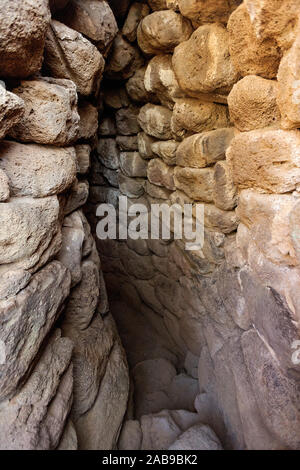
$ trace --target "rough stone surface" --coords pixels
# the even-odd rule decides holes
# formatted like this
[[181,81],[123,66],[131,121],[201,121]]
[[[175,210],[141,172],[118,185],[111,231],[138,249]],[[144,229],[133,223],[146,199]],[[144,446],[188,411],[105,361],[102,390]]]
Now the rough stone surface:
[[271,79],[276,77],[281,56],[281,53],[275,40],[271,38],[261,39],[257,38],[251,23],[250,17],[245,4],[243,2],[233,13],[230,18],[228,23],[229,41],[229,49],[232,61],[236,69],[242,76],[251,75],[258,75],[264,78]]
[[1,77],[18,78],[25,78],[38,72],[42,66],[43,52],[45,42],[45,38],[50,19],[50,12],[47,0],[27,0],[25,4],[22,0],[15,0],[13,7],[10,0],[3,0],[1,7],[0,24],[1,24],[0,35],[0,61]]
[[10,129],[20,121],[24,113],[24,103],[21,98],[12,93],[8,92],[4,87],[0,85],[0,139],[3,139]]
[[234,181],[240,188],[259,188],[266,192],[279,193],[283,193],[291,191],[295,189],[299,183],[300,179],[300,172],[298,160],[300,136],[297,131],[267,130],[256,130],[236,136],[227,152],[227,156],[231,167]]
[[23,100],[25,105],[25,113],[20,121],[10,132],[10,136],[22,142],[33,142],[42,144],[59,145],[68,145],[76,140],[79,128],[79,116],[77,110],[77,98],[76,87],[72,81],[55,79],[44,78],[39,80],[22,81],[20,86],[12,91]]
[[147,54],[156,54],[172,52],[179,43],[189,38],[192,32],[192,27],[188,20],[171,10],[164,10],[155,12],[143,19],[139,25],[137,34],[138,44],[142,51]]
[[217,24],[200,26],[192,35],[189,40],[180,44],[175,50],[173,58],[173,63],[174,71],[181,89],[189,95],[201,98],[204,94],[215,93],[221,95],[226,95],[238,78],[238,74],[232,63],[229,52],[229,42],[228,33],[224,27]]
[[177,0],[178,6],[181,14],[188,18],[192,21],[194,25],[199,26],[206,23],[222,23],[226,24],[230,15],[235,8],[241,3],[241,0],[225,0],[227,1],[219,0]]
[[48,198],[36,199],[25,197],[11,198],[7,203],[1,203],[0,253],[0,261],[1,265],[0,270],[4,270],[21,268],[35,270],[42,264],[45,264],[49,258],[58,252],[60,248],[61,238],[59,220],[59,204],[56,196],[46,197]]
[[183,139],[183,138],[196,133],[213,130],[219,128],[227,127],[229,121],[227,108],[224,106],[212,103],[204,103],[197,100],[189,98],[190,99],[178,99],[175,105],[172,117],[172,130],[178,139]]
[[198,168],[209,166],[221,160],[225,159],[226,151],[230,144],[230,143],[234,136],[234,128],[224,128],[222,129],[218,129],[214,131],[201,133],[202,134],[195,134],[183,140],[178,147],[176,153],[176,163],[180,166],[186,166]]
[[21,144],[10,141],[3,141],[0,145],[0,167],[6,174],[9,180],[10,192],[12,196],[25,196],[42,197],[54,195],[63,192],[72,185],[76,175],[76,165],[74,148],[59,148],[47,146],[42,146],[34,144]]
[[104,60],[97,48],[79,33],[69,28],[56,20],[53,19],[47,33],[45,49],[45,64],[51,75],[57,78],[64,78],[72,80],[75,84],[78,92],[84,95],[89,95],[97,89],[104,69]]
[[110,78],[119,80],[122,79],[127,79],[133,76],[136,71],[143,65],[144,61],[142,57],[138,48],[134,45],[129,42],[119,33],[116,37],[114,41],[112,46],[112,50],[107,64],[106,65],[106,76]]
[[131,6],[127,17],[122,30],[122,34],[131,42],[135,41],[137,37],[137,29],[140,22],[144,18],[151,12],[147,4],[135,2]]
[[14,393],[26,374],[45,337],[49,332],[60,313],[60,309],[69,292],[70,284],[70,276],[65,268],[59,262],[54,262],[46,267],[32,278],[28,286],[13,299],[2,300],[0,305],[1,313],[1,340],[5,353],[5,361],[0,365],[1,371],[1,384],[0,389],[1,399],[9,397]]
[[178,451],[187,450],[222,450],[222,446],[219,440],[213,430],[207,426],[200,424],[194,426],[190,428],[178,437],[178,439],[167,449],[172,451],[176,450]]
[[162,106],[155,105],[147,104],[141,108],[138,118],[139,124],[143,131],[151,136],[155,137],[159,139],[166,140],[172,138],[171,125],[172,112],[168,109]]
[[278,83],[279,87],[278,91],[277,102],[282,115],[281,126],[285,129],[294,129],[299,128],[300,124],[299,105],[299,84],[300,74],[299,67],[300,39],[298,34],[292,47],[284,56],[280,64],[278,74]]
[[50,339],[46,348],[34,369],[31,376],[22,389],[12,400],[3,403],[0,414],[2,423],[0,437],[0,449],[5,450],[54,450],[59,444],[72,402],[72,366],[70,362],[72,351],[72,343],[68,338],[61,338],[60,330],[56,330]]
[[276,81],[271,80],[267,80],[257,76],[249,75],[238,82],[233,88],[228,98],[228,102],[231,121],[239,131],[245,131],[272,126],[278,126],[280,119],[280,112],[276,103],[278,89]]
[[207,202],[212,202],[213,180],[213,170],[209,168],[198,169],[194,168],[186,168],[176,167],[174,172],[174,176],[176,188],[180,189],[184,192],[190,197],[195,200]]
[[86,36],[97,44],[97,48],[103,53],[106,52],[118,31],[117,23],[109,5],[106,1],[88,0],[70,0],[67,8],[63,14],[63,22],[68,26]]

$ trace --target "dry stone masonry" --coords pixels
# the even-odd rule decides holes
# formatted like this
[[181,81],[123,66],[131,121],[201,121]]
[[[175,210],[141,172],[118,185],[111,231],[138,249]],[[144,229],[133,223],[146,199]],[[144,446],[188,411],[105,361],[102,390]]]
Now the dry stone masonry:
[[[300,449],[300,361],[299,356],[300,286],[300,6],[298,0],[136,0],[0,0],[0,449],[65,450],[144,450]],[[199,222],[198,203],[204,207],[204,243],[200,250],[186,251],[186,240],[175,238],[178,221],[175,213],[170,221],[171,239],[97,238],[97,207],[105,202],[114,207],[120,220],[124,215],[118,199],[127,196],[128,208],[140,203],[148,212],[153,205],[192,204],[191,226]]]

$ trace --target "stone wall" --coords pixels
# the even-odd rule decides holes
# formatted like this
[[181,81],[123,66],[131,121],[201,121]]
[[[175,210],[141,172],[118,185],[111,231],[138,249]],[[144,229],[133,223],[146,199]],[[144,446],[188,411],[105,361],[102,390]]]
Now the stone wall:
[[[52,18],[47,0],[2,0],[0,14],[0,304],[0,449],[46,450],[51,449],[110,449],[115,448],[127,405],[129,383],[126,358],[110,311],[99,257],[89,225],[82,209],[88,197],[89,185],[90,155],[95,147],[98,124],[99,91],[106,55],[117,32],[116,21],[107,2],[51,0]],[[94,23],[77,22],[84,8],[93,8]],[[60,11],[68,3],[68,10]],[[72,10],[77,14],[68,16]]]
[[98,204],[106,201],[118,208],[118,196],[126,195],[130,203],[141,203],[149,207],[152,203],[203,203],[205,212],[205,242],[202,250],[186,252],[183,241],[139,240],[97,241],[111,301],[111,307],[128,355],[134,392],[119,446],[123,449],[167,449],[184,430],[194,426],[185,441],[203,446],[202,424],[210,425],[226,449],[300,449],[299,366],[292,358],[294,341],[299,339],[299,181],[300,115],[297,99],[299,88],[299,6],[296,0],[273,1],[149,0],[147,4],[139,2],[132,5],[122,28],[116,37],[106,64],[102,91],[103,109],[99,127],[97,153],[93,159],[88,215],[94,231],[97,223],[95,215]]

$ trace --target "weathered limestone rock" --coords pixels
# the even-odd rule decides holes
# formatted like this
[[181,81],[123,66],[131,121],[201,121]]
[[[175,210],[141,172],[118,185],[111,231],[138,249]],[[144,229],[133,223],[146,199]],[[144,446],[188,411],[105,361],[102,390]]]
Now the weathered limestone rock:
[[251,238],[268,259],[275,263],[279,263],[287,265],[298,265],[299,262],[296,255],[291,236],[291,223],[294,217],[294,209],[298,201],[297,197],[290,195],[277,195],[261,194],[253,190],[243,190],[240,194],[237,212],[241,222],[247,226],[251,233]]
[[138,152],[121,152],[120,157],[120,168],[125,175],[131,177],[147,177],[147,168],[148,166],[147,161],[141,158]]
[[69,323],[62,326],[64,335],[71,339],[74,344],[73,358],[74,370],[74,400],[71,415],[76,428],[78,418],[90,410],[96,401],[101,381],[104,375],[108,360],[114,341],[113,332],[107,327],[107,323],[101,319],[100,315],[96,315],[89,325],[84,329],[78,329],[76,324]]
[[138,150],[141,157],[145,159],[150,159],[154,157],[154,154],[152,149],[152,145],[157,140],[144,132],[140,132],[138,135]]
[[172,451],[176,450],[180,451],[185,450],[223,450],[222,446],[218,438],[214,432],[211,428],[207,426],[202,424],[198,424],[193,426],[186,431],[178,437],[176,441],[167,449]]
[[74,425],[70,419],[68,419],[67,423],[64,430],[63,434],[58,447],[57,446],[57,450],[78,450],[78,443],[76,431]]
[[230,15],[235,8],[241,3],[241,0],[225,0],[227,1],[219,0],[177,0],[180,12],[184,16],[188,18],[193,22],[194,26],[198,26],[202,25],[206,23],[222,23],[226,24]]
[[7,299],[16,295],[17,295],[19,291],[25,288],[28,284],[31,278],[31,274],[27,271],[20,269],[13,270],[13,268],[7,271],[0,274],[1,285],[0,290],[0,300]]
[[[261,415],[267,427],[276,438],[278,443],[279,448],[299,449],[299,443],[298,434],[299,426],[299,412],[297,408],[297,393],[296,380],[293,376],[287,377],[284,372],[279,366],[277,357],[269,346],[258,333],[254,328],[243,334],[241,342],[247,368],[250,380]],[[284,399],[285,406],[281,406]],[[286,426],[287,421],[290,425]]]
[[299,67],[300,47],[300,36],[298,34],[294,43],[290,50],[285,54],[280,64],[278,74],[278,85],[279,83],[277,101],[282,116],[281,127],[285,129],[296,129],[300,127],[300,119],[299,104],[300,94],[299,89],[300,71]]
[[[205,204],[204,210],[205,222],[205,226],[209,229],[222,232],[227,234],[232,232],[236,230],[238,225],[238,219],[236,213],[233,211],[224,211],[218,208],[212,204]],[[193,214],[196,219],[196,212],[193,208]]]
[[145,133],[162,140],[168,140],[172,138],[171,126],[172,112],[168,109],[162,106],[147,104],[142,107],[139,114],[138,119],[139,124]]
[[166,164],[161,160],[157,158],[150,160],[148,166],[148,170],[147,174],[149,182],[158,186],[164,187],[170,190],[175,190],[174,175],[174,169]]
[[126,89],[128,94],[133,101],[140,103],[145,103],[154,101],[154,96],[150,92],[146,90],[144,81],[145,77],[146,67],[144,66],[135,72],[135,74],[127,81],[126,85]]
[[[204,94],[215,93],[221,95],[226,95],[230,90],[232,86],[238,79],[238,74],[232,63],[229,52],[229,36],[227,30],[223,26],[216,24],[200,26],[192,35],[188,41],[182,43],[176,47],[173,58],[173,63],[174,71],[181,89],[190,96],[201,98]],[[226,98],[222,98],[220,102],[226,102]]]
[[213,199],[216,206],[221,209],[225,211],[229,211],[233,209],[237,204],[237,188],[234,183],[230,167],[226,161],[221,161],[216,164],[214,168],[213,185]]
[[10,135],[17,140],[24,142],[31,142],[54,145],[68,145],[76,140],[79,128],[79,116],[77,110],[77,99],[76,86],[69,80],[65,80],[46,78],[34,80],[22,81],[20,86],[12,91],[23,100],[25,105],[25,112],[19,123],[10,131]]
[[96,135],[98,127],[98,112],[96,107],[91,104],[87,102],[82,102],[78,110],[80,118],[78,137],[78,139],[84,139],[88,140],[89,139]]
[[278,2],[275,0],[264,0],[260,1],[256,0],[244,0],[257,38],[262,39],[275,39],[281,49],[286,50],[291,46],[294,39],[299,17],[299,4],[297,0],[285,0]]
[[119,167],[119,159],[120,153],[116,143],[115,139],[100,139],[97,146],[98,156],[101,162],[104,165],[108,168],[113,169],[118,169]]
[[122,34],[131,42],[135,41],[137,37],[137,30],[139,23],[151,12],[147,4],[135,2],[131,6],[127,17],[122,30]]
[[271,79],[276,77],[281,56],[280,51],[275,40],[271,38],[263,39],[258,39],[255,34],[246,5],[242,3],[234,12],[231,16],[228,23],[229,39],[229,49],[232,61],[236,70],[243,76],[250,75],[259,75],[265,78]]
[[145,190],[148,195],[154,198],[160,199],[167,200],[170,198],[171,191],[165,188],[152,184],[147,180],[146,183]]
[[74,183],[69,189],[66,202],[64,206],[64,214],[67,215],[71,213],[84,205],[87,201],[89,194],[89,185],[88,181],[84,180],[79,180],[75,179]]
[[110,55],[108,63],[106,65],[106,76],[117,80],[130,78],[139,68],[143,66],[144,60],[140,53],[139,49],[135,46],[130,43],[119,33],[116,37],[113,43],[112,47],[112,51]]
[[179,11],[179,1],[177,0],[166,0],[166,4],[167,8],[173,10],[177,12]]
[[292,191],[297,187],[300,181],[299,155],[300,147],[300,136],[297,131],[288,131],[267,129],[265,130],[257,130],[237,135],[233,140],[230,147],[227,152],[227,156],[232,172],[234,182],[241,188],[259,188],[266,192],[281,193]]
[[115,119],[111,116],[106,116],[99,122],[98,133],[99,136],[115,136],[117,132],[115,123]]
[[118,133],[123,135],[128,136],[136,134],[140,131],[138,120],[139,108],[131,106],[127,108],[122,108],[116,112],[116,124]]
[[0,202],[4,202],[9,199],[10,195],[9,181],[8,177],[4,171],[0,169]]
[[155,94],[161,103],[163,105],[172,109],[177,98],[181,98],[185,96],[179,86],[172,67],[172,56],[169,54],[161,54],[151,59],[147,66],[144,81],[146,90],[150,93]]
[[180,139],[199,132],[214,130],[214,129],[227,127],[229,124],[228,109],[224,106],[212,103],[202,103],[198,100],[189,98],[190,99],[178,99],[175,105],[172,117],[172,132]]
[[182,410],[168,411],[164,410],[156,414],[143,416],[141,419],[141,426],[143,439],[142,440],[142,450],[161,450],[169,448],[172,443],[187,429],[200,421],[197,414]]
[[213,198],[213,177],[214,171],[210,168],[197,169],[191,168],[186,168],[176,167],[174,173],[174,178],[176,187],[186,193],[190,197],[195,200],[207,202],[212,202]]
[[56,330],[50,339],[45,350],[34,369],[31,376],[23,388],[13,399],[4,403],[0,413],[1,417],[0,446],[1,450],[54,450],[59,444],[72,402],[72,392],[73,384],[71,359],[72,349],[72,343],[68,338],[61,338],[60,330]]
[[117,448],[116,447],[122,423],[126,412],[129,389],[128,367],[122,346],[116,341],[111,353],[106,369],[105,374],[101,383],[98,395],[93,407],[76,422],[76,428],[78,436],[79,448],[84,450],[105,450]]
[[183,41],[187,40],[190,36],[193,30],[189,21],[178,14],[171,10],[164,10],[155,12],[143,19],[139,25],[137,33],[138,44],[144,53],[149,54],[156,54],[172,52],[177,45]]
[[0,22],[1,26],[0,31],[0,63],[1,77],[25,78],[38,72],[42,65],[43,53],[46,33],[50,20],[50,12],[47,0],[29,0],[25,3],[21,0],[16,0],[13,6],[9,0],[3,0],[1,7]]
[[3,139],[10,129],[20,121],[24,113],[24,103],[21,98],[20,98],[14,94],[9,92],[0,84],[0,139]]
[[57,258],[70,272],[71,276],[71,287],[73,287],[81,281],[82,277],[81,258],[82,260],[83,243],[85,238],[85,234],[83,224],[82,217],[79,212],[75,212],[64,219],[62,230],[62,246],[59,254]]
[[121,193],[129,197],[130,198],[136,198],[141,196],[144,192],[144,180],[136,178],[134,179],[130,177],[128,177],[122,173],[120,172],[118,176],[119,182],[119,186]]
[[59,262],[52,262],[33,277],[28,286],[19,293],[17,297],[0,301],[1,317],[1,342],[4,353],[4,359],[0,365],[1,375],[0,394],[2,399],[9,397],[13,394],[28,371],[45,337],[50,331],[60,312],[61,306],[69,293],[70,285],[70,276],[67,270]]
[[104,177],[106,178],[110,185],[115,187],[118,188],[118,171],[109,169],[103,166],[102,172]]
[[42,146],[34,144],[21,144],[11,141],[4,141],[0,143],[0,168],[5,172],[9,179],[10,192],[12,196],[25,196],[42,197],[54,195],[62,192],[71,186],[76,176],[76,164],[74,148],[59,148],[47,146]]
[[176,165],[176,152],[178,148],[179,143],[173,140],[168,140],[170,141],[162,141],[154,142],[151,147],[154,154],[158,156],[163,159],[164,162],[168,165]]
[[89,170],[91,165],[91,157],[90,159],[91,148],[89,145],[85,144],[80,144],[75,146],[76,155],[77,171],[78,173],[82,175],[86,174]]
[[0,252],[0,271],[19,268],[26,269],[35,270],[47,262],[49,258],[57,254],[60,248],[61,238],[59,219],[59,204],[56,196],[39,199],[25,198],[11,198],[7,203],[1,203]]
[[70,0],[68,7],[63,13],[62,20],[69,27],[83,34],[96,43],[97,47],[102,53],[106,53],[118,30],[117,23],[109,5],[106,1],[88,0]]
[[226,151],[230,144],[230,143],[234,136],[234,128],[223,128],[208,132],[193,135],[183,140],[177,149],[176,156],[176,161],[177,165],[198,168],[209,166],[217,162],[217,161],[225,159]]
[[118,136],[116,137],[116,141],[118,146],[121,151],[137,151],[138,149],[138,137],[134,135],[135,136]]
[[[167,406],[171,409],[176,409],[180,408],[193,410],[193,404],[198,388],[195,379],[188,377],[183,374],[177,375],[176,369],[173,364],[164,358],[159,358],[139,362],[132,370],[132,374],[134,382],[135,394],[135,416],[140,419],[142,416],[157,412]],[[182,395],[178,397],[178,392]]]
[[231,120],[240,131],[249,131],[255,129],[278,125],[280,118],[280,112],[276,102],[278,87],[276,81],[264,79],[254,75],[249,75],[238,82],[233,88],[228,98],[229,111]]
[[53,19],[47,33],[45,49],[45,64],[51,75],[57,78],[66,78],[71,80],[76,84],[78,92],[84,95],[89,95],[97,89],[103,73],[105,62],[101,54],[93,44],[92,44],[79,33],[69,28],[56,20]]

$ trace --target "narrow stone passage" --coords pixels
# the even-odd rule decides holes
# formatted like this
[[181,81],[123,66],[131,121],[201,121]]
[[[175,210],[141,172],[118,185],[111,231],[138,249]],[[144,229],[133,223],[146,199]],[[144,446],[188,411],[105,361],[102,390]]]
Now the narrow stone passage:
[[[299,378],[299,280],[299,182],[300,117],[299,98],[299,0],[230,0],[226,1],[208,0],[28,0],[0,1],[0,449],[27,450],[267,450],[300,449]],[[160,221],[162,226],[159,236],[154,232]],[[197,238],[191,240],[188,228]]]

